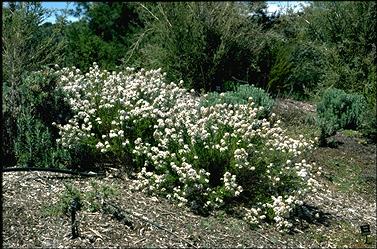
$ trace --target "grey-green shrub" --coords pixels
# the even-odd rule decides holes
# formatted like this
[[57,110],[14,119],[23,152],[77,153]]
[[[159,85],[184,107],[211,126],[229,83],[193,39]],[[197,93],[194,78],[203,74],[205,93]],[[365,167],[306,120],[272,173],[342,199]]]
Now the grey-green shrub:
[[75,200],[78,202],[78,210],[82,210],[81,209],[84,203],[84,197],[82,192],[75,186],[71,183],[70,182],[68,183],[63,183],[65,187],[64,191],[60,194],[58,201],[54,204],[50,206],[46,206],[46,210],[45,210],[47,214],[52,215],[58,216],[69,215],[69,212],[72,201]]
[[59,195],[58,201],[56,203],[45,206],[46,210],[45,209],[47,215],[61,216],[68,215],[70,210],[71,204],[75,198],[78,203],[78,210],[85,210],[91,212],[97,212],[102,210],[103,206],[102,200],[108,200],[118,195],[118,190],[112,186],[104,184],[100,184],[93,180],[90,183],[90,188],[83,191],[79,189],[74,185],[70,182],[64,183],[65,189]]
[[51,167],[60,168],[65,167],[65,163],[69,161],[69,155],[67,151],[55,145],[48,128],[38,119],[31,114],[31,111],[26,108],[22,110],[17,121],[17,135],[14,144],[14,149],[18,165],[22,166],[39,167]]
[[[70,109],[63,99],[63,93],[60,91],[55,91],[56,75],[52,74],[50,70],[46,70],[28,73],[23,77],[18,89],[19,98],[20,104],[18,108],[18,114],[17,118],[13,120],[15,124],[14,132],[10,134],[9,129],[5,131],[8,136],[7,145],[13,152],[15,156],[15,163],[19,165],[24,165],[42,167],[64,167],[68,165],[70,161],[70,156],[67,151],[62,149],[57,145],[55,140],[58,136],[58,131],[56,127],[52,126],[52,122],[66,122],[70,115]],[[12,119],[11,115],[6,115],[7,119]]]
[[339,89],[328,89],[323,95],[321,101],[317,105],[318,120],[318,124],[321,129],[320,142],[321,146],[326,144],[326,138],[335,134],[338,130],[343,129],[360,129],[365,122],[367,106],[365,99],[362,95],[354,94],[348,94],[344,91]]
[[249,97],[252,97],[256,107],[263,107],[263,109],[258,113],[259,117],[267,117],[271,112],[274,102],[272,98],[262,89],[256,87],[252,85],[247,85],[238,85],[234,91],[230,91],[220,94],[216,92],[212,92],[208,93],[206,97],[202,100],[201,105],[204,106],[209,106],[214,105],[219,103],[236,104],[247,104]]

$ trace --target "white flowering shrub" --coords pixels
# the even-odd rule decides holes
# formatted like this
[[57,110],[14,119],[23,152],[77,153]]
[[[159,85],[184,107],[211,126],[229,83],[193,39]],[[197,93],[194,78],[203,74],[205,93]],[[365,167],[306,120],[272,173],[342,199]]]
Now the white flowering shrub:
[[75,114],[67,124],[56,124],[60,131],[61,138],[57,141],[68,149],[83,144],[90,147],[104,158],[109,158],[134,172],[132,189],[162,195],[181,205],[187,205],[200,214],[231,203],[242,203],[245,220],[256,225],[264,220],[275,222],[279,228],[288,228],[292,225],[288,220],[290,212],[294,206],[302,204],[302,198],[307,191],[314,190],[317,183],[315,179],[315,165],[295,159],[305,151],[313,147],[313,141],[305,141],[302,135],[296,139],[285,136],[274,113],[268,119],[257,119],[258,114],[263,108],[255,108],[251,97],[246,104],[217,104],[206,107],[200,105],[201,99],[207,96],[197,96],[193,90],[189,91],[174,83],[166,83],[160,70],[139,71],[129,68],[124,72],[111,72],[100,70],[95,63],[89,72],[85,74],[74,68],[64,68],[56,72],[60,75],[59,85],[67,94],[67,100]]

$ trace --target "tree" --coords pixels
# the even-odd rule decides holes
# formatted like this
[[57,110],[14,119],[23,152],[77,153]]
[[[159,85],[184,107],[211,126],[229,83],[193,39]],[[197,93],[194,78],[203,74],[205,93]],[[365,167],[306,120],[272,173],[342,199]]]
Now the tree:
[[13,2],[8,4],[4,4],[2,16],[3,20],[2,25],[3,34],[2,38],[3,74],[3,80],[2,85],[4,93],[3,109],[4,123],[3,136],[5,145],[4,157],[4,161],[12,157],[13,144],[16,137],[16,125],[20,112],[23,107],[21,103],[20,87],[22,79],[25,75],[32,71],[41,69],[43,65],[59,63],[63,59],[62,50],[64,46],[64,40],[61,36],[61,32],[62,26],[58,23],[52,26],[47,25],[42,25],[47,11],[37,2]]
[[3,67],[5,87],[8,88],[5,98],[7,99],[5,109],[11,112],[13,117],[17,116],[18,101],[17,90],[21,78],[24,73],[39,69],[42,65],[59,63],[63,58],[61,53],[64,46],[64,41],[58,38],[61,28],[59,25],[50,26],[48,33],[43,33],[44,29],[42,23],[47,12],[38,2],[23,2],[21,3],[11,3],[9,7],[5,6],[2,16],[3,20],[2,30],[3,28],[2,45]]
[[136,66],[150,68],[162,68],[167,74],[169,80],[174,81],[184,80],[187,87],[200,91],[201,89],[207,91],[222,88],[226,82],[238,80],[253,83],[259,83],[258,60],[263,57],[263,49],[268,41],[264,39],[261,25],[255,22],[247,16],[248,10],[245,4],[234,2],[176,2],[172,3],[139,3],[140,15],[146,27],[134,37],[134,42],[125,59],[125,66]]
[[142,27],[142,23],[139,19],[139,15],[135,9],[135,3],[117,2],[81,2],[77,4],[76,12],[76,16],[81,16],[80,21],[69,24],[65,32],[68,40],[68,45],[65,54],[67,54],[65,65],[70,66],[75,66],[83,70],[87,70],[91,66],[94,61],[103,67],[109,70],[115,70],[117,66],[121,64],[121,59],[125,54],[131,44],[130,37]]
[[321,94],[327,88],[334,87],[351,92],[362,93],[368,98],[371,105],[375,105],[376,87],[376,55],[375,51],[376,27],[375,20],[377,16],[376,2],[315,2],[304,8],[303,13],[292,13],[282,16],[280,24],[276,26],[282,38],[275,52],[276,59],[272,70],[269,85],[273,88],[279,87],[287,93],[293,90],[295,97],[312,97],[317,93]]

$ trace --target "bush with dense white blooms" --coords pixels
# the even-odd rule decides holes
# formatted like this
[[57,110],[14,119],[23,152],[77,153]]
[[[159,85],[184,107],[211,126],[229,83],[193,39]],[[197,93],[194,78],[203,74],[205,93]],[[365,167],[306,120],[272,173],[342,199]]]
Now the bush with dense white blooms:
[[216,104],[206,107],[200,105],[200,100],[206,96],[198,96],[193,90],[189,91],[174,83],[166,83],[160,69],[148,71],[142,69],[137,72],[130,67],[124,72],[111,72],[100,70],[96,64],[85,74],[74,68],[66,68],[56,71],[60,76],[59,85],[67,94],[67,100],[75,114],[67,124],[56,124],[61,136],[58,142],[68,149],[74,146],[82,144],[89,146],[105,157],[124,164],[120,166],[131,168],[134,173],[132,188],[152,194],[159,194],[175,201],[180,205],[196,206],[201,209],[210,209],[222,207],[232,200],[244,203],[243,210],[245,220],[253,224],[258,224],[263,220],[274,221],[280,229],[288,228],[292,225],[288,220],[290,212],[294,206],[302,204],[302,199],[307,190],[315,191],[317,184],[315,177],[315,165],[295,159],[304,151],[313,147],[314,141],[307,141],[301,136],[296,139],[285,136],[274,113],[267,119],[257,119],[257,113],[264,108],[255,106],[251,97],[247,104]]

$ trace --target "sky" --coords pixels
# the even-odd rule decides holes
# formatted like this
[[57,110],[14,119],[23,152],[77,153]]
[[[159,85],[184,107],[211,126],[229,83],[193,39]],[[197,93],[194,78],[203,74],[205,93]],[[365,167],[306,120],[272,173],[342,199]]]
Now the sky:
[[[75,8],[74,3],[72,2],[42,2],[42,6],[47,9],[52,9],[56,10],[68,8]],[[56,15],[51,15],[50,17],[46,18],[45,22],[49,22],[54,23],[56,19],[55,16]],[[78,19],[72,16],[69,16],[68,19],[70,21],[77,21]]]
[[310,3],[307,1],[266,1],[268,5],[268,7],[267,11],[270,13],[272,13],[281,9],[283,10],[285,8],[290,7],[294,9],[296,11],[300,9],[300,5],[307,5]]
[[[299,4],[301,3],[308,4],[308,1],[267,1],[268,7],[268,12],[271,13],[282,9],[282,10],[287,7],[292,7],[296,10],[300,9],[299,8]],[[74,8],[75,7],[73,2],[42,2],[42,6],[49,9],[56,9],[54,10],[65,9],[66,7],[70,8]],[[55,18],[56,19],[54,15],[49,16],[51,17],[46,18],[45,22],[55,22]],[[77,21],[78,19],[72,16],[71,16],[67,18],[70,21]]]

